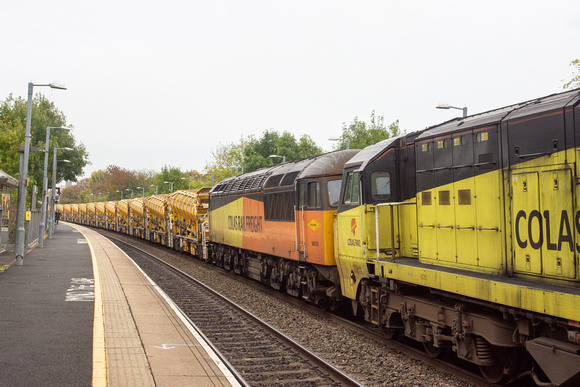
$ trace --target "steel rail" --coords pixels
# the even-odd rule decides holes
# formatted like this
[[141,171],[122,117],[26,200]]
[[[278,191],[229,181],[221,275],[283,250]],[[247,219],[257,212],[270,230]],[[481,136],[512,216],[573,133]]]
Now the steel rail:
[[[250,312],[193,277],[176,267],[170,264],[150,253],[130,243],[108,235],[109,239],[116,241],[120,244],[124,244],[157,262],[162,264],[189,281],[191,281],[235,310],[290,347],[304,359],[313,365],[322,372],[329,375],[331,378],[342,385],[355,386],[363,386],[358,382],[345,373],[272,326]],[[221,352],[217,349],[204,334],[204,338],[220,357],[238,380],[245,385],[249,385],[242,377],[225,358]],[[195,324],[188,318],[189,321],[199,330]],[[182,311],[185,316],[187,315]]]

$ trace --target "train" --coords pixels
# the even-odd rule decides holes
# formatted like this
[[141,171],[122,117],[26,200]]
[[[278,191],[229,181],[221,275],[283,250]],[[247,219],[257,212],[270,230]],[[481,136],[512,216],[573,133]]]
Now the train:
[[226,179],[211,187],[116,202],[57,205],[63,220],[108,229],[142,238],[189,254],[329,310],[345,310],[377,326],[388,337],[406,336],[422,344],[428,356],[439,357],[449,353],[478,366],[486,380],[495,383],[526,377],[541,385],[580,385],[580,141],[580,89],[547,96],[453,120],[376,143],[361,150],[341,150],[276,165]]

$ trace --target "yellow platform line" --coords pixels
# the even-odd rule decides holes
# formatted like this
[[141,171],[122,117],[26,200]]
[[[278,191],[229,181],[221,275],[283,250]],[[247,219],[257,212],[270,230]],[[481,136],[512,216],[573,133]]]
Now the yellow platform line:
[[94,281],[94,292],[95,296],[94,303],[93,343],[93,365],[92,386],[98,387],[107,386],[107,375],[106,352],[104,324],[103,302],[102,297],[102,290],[97,261],[92,244],[83,232],[73,224],[69,224],[74,228],[81,233],[87,242],[90,250],[93,267]]

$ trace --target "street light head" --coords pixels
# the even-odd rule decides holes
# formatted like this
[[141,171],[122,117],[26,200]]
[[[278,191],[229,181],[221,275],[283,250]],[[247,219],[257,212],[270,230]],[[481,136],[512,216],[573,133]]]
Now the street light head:
[[60,160],[57,160],[57,162],[61,162],[70,163],[70,160],[64,159]]
[[51,83],[49,83],[49,86],[54,89],[64,90],[68,90],[67,89],[65,86],[55,82]]
[[282,161],[283,163],[286,162],[286,157],[285,155],[283,156],[273,154],[268,157],[270,158],[282,158]]
[[468,108],[466,107],[461,108],[447,104],[440,104],[435,108],[442,109],[455,109],[460,110],[463,112],[463,116],[464,118],[467,117],[467,112]]
[[51,126],[48,126],[47,129],[62,129],[69,130],[69,131],[73,130],[73,128],[62,126],[55,127]]

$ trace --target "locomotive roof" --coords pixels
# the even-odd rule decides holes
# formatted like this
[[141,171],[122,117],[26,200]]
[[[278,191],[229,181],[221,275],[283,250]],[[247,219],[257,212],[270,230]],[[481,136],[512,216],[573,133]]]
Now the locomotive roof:
[[487,125],[495,125],[507,119],[511,119],[525,116],[529,116],[553,110],[562,109],[572,103],[577,103],[580,97],[580,89],[579,89],[551,95],[481,113],[462,118],[456,118],[446,122],[430,127],[425,130],[417,137],[417,141],[471,128],[481,127]]
[[359,170],[363,170],[369,162],[376,158],[386,150],[390,145],[394,143],[403,136],[399,136],[397,137],[389,138],[372,145],[366,147],[348,161],[345,165],[345,167],[360,165]]
[[431,138],[458,131],[489,125],[497,124],[509,117],[509,119],[537,114],[547,111],[558,109],[562,109],[572,103],[577,103],[580,99],[580,89],[547,96],[482,113],[473,115],[463,118],[455,118],[444,123],[429,127],[423,130],[387,139],[367,147],[362,150],[346,163],[345,167],[358,167],[357,170],[363,170],[367,165],[385,152],[390,146],[398,141],[404,142],[401,146],[417,141]]
[[323,154],[303,159],[290,161],[261,169],[226,179],[221,182],[214,187],[211,192],[212,195],[225,195],[249,192],[255,192],[264,189],[273,189],[279,187],[293,186],[297,179],[316,177],[321,177],[342,174],[344,163],[360,151],[358,150],[342,150]]

